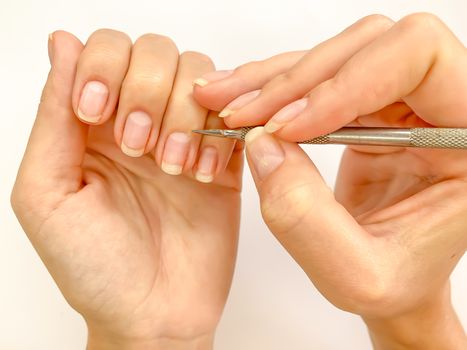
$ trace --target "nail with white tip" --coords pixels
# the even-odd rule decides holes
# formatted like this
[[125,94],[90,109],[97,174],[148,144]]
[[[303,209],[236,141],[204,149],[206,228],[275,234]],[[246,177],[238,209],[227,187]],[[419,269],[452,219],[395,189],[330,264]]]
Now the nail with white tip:
[[219,71],[215,71],[204,74],[202,77],[198,78],[193,81],[193,86],[197,85],[201,87],[203,87],[209,84],[210,83],[224,79],[228,77],[233,74],[234,70],[217,70]]
[[273,133],[280,129],[284,126],[289,122],[293,120],[300,115],[303,110],[307,107],[308,102],[308,98],[302,98],[291,103],[287,105],[280,110],[268,121],[264,127],[264,130],[268,133]]
[[232,101],[220,112],[218,116],[222,118],[228,117],[236,111],[242,108],[254,100],[260,95],[261,91],[262,90],[254,90],[241,95]]
[[141,111],[136,111],[129,114],[125,123],[122,140],[121,147],[122,152],[131,157],[139,157],[143,155],[151,131],[152,125],[152,120],[150,116],[146,113]]
[[166,173],[172,175],[178,175],[182,173],[184,165],[188,156],[189,149],[190,143],[190,137],[185,133],[179,132],[175,132],[170,134],[166,141],[161,164],[161,169]]
[[109,91],[106,85],[101,82],[97,81],[89,81],[84,87],[82,91],[78,107],[78,117],[82,120],[89,123],[94,123],[98,122],[101,118],[105,108],[109,95]]
[[198,165],[195,177],[198,181],[205,183],[209,183],[213,181],[214,177],[214,173],[217,165],[218,159],[218,153],[216,147],[208,146],[203,149],[200,156],[198,161]]

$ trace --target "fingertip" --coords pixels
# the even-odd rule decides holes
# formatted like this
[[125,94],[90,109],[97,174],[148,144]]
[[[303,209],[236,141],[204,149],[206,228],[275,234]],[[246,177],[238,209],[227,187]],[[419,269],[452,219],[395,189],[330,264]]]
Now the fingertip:
[[278,140],[272,135],[266,133],[263,127],[256,127],[249,132],[246,136],[245,141],[248,159],[254,177],[256,182],[262,182],[280,167],[285,160],[285,153],[279,140]]
[[196,87],[202,87],[200,88],[207,86],[209,82],[206,79],[202,78],[198,78],[193,81],[193,86]]
[[78,38],[74,35],[66,31],[62,30],[56,30],[49,34],[49,41],[52,45],[53,51],[59,50],[65,53],[65,54],[72,50],[71,53],[79,50],[80,51],[85,47]]
[[218,117],[221,118],[225,118],[233,114],[234,112],[234,110],[230,109],[227,107],[223,109],[219,112]]
[[84,46],[77,37],[70,33],[61,30],[57,30],[49,34],[48,47],[49,57],[53,71],[57,74],[61,75],[63,73],[70,76],[70,71],[74,74],[80,53],[82,52]]
[[49,61],[52,66],[53,62],[53,32],[48,35],[48,53]]
[[308,140],[334,131],[345,126],[358,116],[358,106],[352,92],[344,89],[333,79],[322,83],[310,92],[307,97],[296,101],[286,106],[270,119],[266,125],[266,131],[273,133],[282,139],[289,142],[299,142]]
[[238,120],[229,116],[229,117],[222,118],[222,119],[224,123],[229,129],[234,129],[243,126],[245,126]]
[[271,120],[267,122],[264,127],[266,133],[272,134],[279,130],[284,126]]
[[252,144],[255,140],[264,135],[265,135],[265,131],[263,127],[256,127],[249,131],[245,137],[245,144],[247,147],[248,149],[248,145]]
[[192,84],[202,87],[206,86],[211,83],[217,82],[221,80],[223,80],[231,76],[234,72],[234,70],[215,70],[217,71],[212,71],[204,74],[200,77],[195,79]]
[[210,110],[216,111],[220,111],[230,102],[232,97],[227,93],[226,89],[228,89],[230,82],[215,82],[203,85],[203,78],[197,78],[193,83],[193,96],[197,103],[206,108]]
[[79,100],[79,104],[77,108],[77,114],[80,120],[86,123],[91,124],[98,124],[103,122],[103,115],[109,96],[109,90],[106,84],[96,80],[94,81],[90,81],[86,83],[83,89]]
[[[216,111],[221,111],[230,103],[243,94],[252,92],[251,84],[252,83],[239,76],[234,70],[227,71],[218,71],[208,73],[198,78],[193,81],[193,95],[196,101],[204,107]],[[214,75],[214,73],[219,73],[218,75]]]
[[[232,70],[216,70],[218,71],[213,71],[206,73],[199,77],[193,80],[192,85],[193,83],[194,91],[198,97],[202,97],[204,95],[209,95],[212,90],[213,85],[215,87],[216,83],[223,81],[229,78],[235,72]],[[206,89],[209,87],[211,89]],[[216,91],[216,89],[213,90]]]
[[79,56],[83,49],[82,43],[73,35],[60,29],[49,34],[48,45],[48,51],[51,64],[51,73],[47,84],[43,94],[43,99],[53,95],[56,97],[56,102],[68,105],[71,98],[71,92],[77,64]]
[[260,95],[261,91],[262,90],[258,89],[256,90],[250,91],[241,95],[232,101],[220,112],[218,116],[221,118],[225,118],[230,116],[253,101]]

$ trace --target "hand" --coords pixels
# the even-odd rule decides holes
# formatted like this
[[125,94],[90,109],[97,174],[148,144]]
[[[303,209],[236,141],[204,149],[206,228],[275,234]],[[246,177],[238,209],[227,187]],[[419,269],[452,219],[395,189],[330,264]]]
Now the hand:
[[247,136],[247,156],[260,196],[263,216],[270,229],[305,271],[319,290],[337,307],[362,315],[368,324],[376,349],[465,349],[467,340],[450,303],[449,276],[466,249],[467,168],[465,151],[379,147],[348,147],[343,156],[334,194],[326,185],[311,161],[294,142],[315,137],[347,125],[404,127],[423,126],[467,127],[467,51],[443,23],[431,14],[414,14],[394,23],[385,17],[374,16],[363,19],[340,34],[305,53],[292,53],[245,65],[234,71],[226,78],[195,87],[195,98],[207,107],[220,110],[229,127],[266,124],[265,128],[254,129]]
[[[242,150],[232,142],[210,138],[205,140],[191,133],[191,129],[207,127],[223,127],[223,123],[194,102],[191,91],[194,78],[213,69],[213,63],[205,56],[191,51],[180,55],[170,39],[156,35],[144,35],[133,45],[125,34],[109,30],[99,30],[92,35],[84,47],[73,35],[56,31],[48,43],[52,67],[42,97],[37,116],[12,195],[12,205],[26,233],[70,305],[83,315],[89,330],[89,348],[117,349],[209,349],[212,345],[213,334],[224,306],[232,278],[238,233],[242,160]],[[158,166],[173,174],[184,173],[178,177],[165,175]],[[120,144],[126,153],[136,158],[121,153]]]

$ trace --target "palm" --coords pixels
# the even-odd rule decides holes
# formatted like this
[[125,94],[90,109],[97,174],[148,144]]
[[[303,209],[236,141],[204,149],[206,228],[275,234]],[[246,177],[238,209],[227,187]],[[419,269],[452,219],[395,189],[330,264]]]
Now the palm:
[[[362,152],[356,149],[348,148],[344,153],[342,160],[336,188],[336,195],[338,199],[354,216],[359,217],[363,223],[372,221],[371,217],[375,215],[380,211],[392,206],[405,199],[423,201],[423,192],[416,198],[408,198],[413,195],[441,180],[443,176],[437,167],[436,161],[443,159],[443,168],[447,170],[451,167],[445,161],[456,156],[457,151],[425,150],[405,149],[400,151],[379,153]],[[433,177],[436,169],[436,179]],[[448,177],[448,173],[443,175]]]
[[[463,211],[464,202],[463,197],[464,180],[467,170],[465,162],[459,161],[466,156],[465,151],[457,150],[421,149],[409,148],[393,149],[373,147],[349,148],[344,152],[336,185],[336,198],[370,234],[380,239],[374,247],[378,262],[383,266],[391,266],[392,271],[398,271],[394,278],[410,292],[410,296],[404,296],[402,307],[411,307],[431,293],[439,292],[439,286],[445,283],[460,256],[453,255],[446,257],[446,251],[455,251],[463,239],[458,227],[450,222],[465,222]],[[418,265],[424,255],[429,255],[431,264]],[[443,283],[438,283],[431,277],[436,274]],[[403,125],[407,124],[405,118],[397,120]],[[426,232],[431,232],[428,240]],[[423,284],[426,288],[420,289]]]
[[47,252],[53,262],[50,269],[70,304],[89,319],[99,322],[103,321],[120,326],[149,329],[155,325],[175,336],[187,336],[204,333],[214,329],[227,297],[234,265],[239,218],[241,169],[242,157],[240,150],[235,152],[229,169],[212,185],[201,184],[186,176],[173,177],[163,174],[149,155],[138,159],[126,157],[116,146],[111,136],[111,125],[91,128],[83,168],[83,178],[85,185],[80,191],[64,200],[42,227],[41,231],[51,237],[48,247],[57,245],[61,250]]
[[[355,216],[360,218],[361,223],[371,222],[373,217],[382,210],[393,206],[405,199],[422,203],[427,203],[428,190],[420,193],[423,189],[439,184],[447,185],[450,180],[457,180],[467,173],[467,167],[463,167],[459,162],[459,157],[465,156],[463,151],[455,150],[423,149],[409,148],[372,147],[348,147],[343,155],[336,185],[336,195],[339,201]],[[404,103],[399,102],[388,106],[382,110],[370,116],[361,117],[357,119],[357,124],[362,126],[405,127],[422,127],[431,125],[420,118]],[[420,194],[413,198],[408,198],[417,193]]]

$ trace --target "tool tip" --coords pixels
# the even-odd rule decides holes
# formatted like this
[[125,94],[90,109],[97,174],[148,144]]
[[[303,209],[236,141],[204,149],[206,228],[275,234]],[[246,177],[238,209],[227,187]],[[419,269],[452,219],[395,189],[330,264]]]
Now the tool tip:
[[205,135],[218,136],[223,136],[223,134],[221,130],[215,129],[212,129],[208,130],[192,130],[193,134],[194,133]]

